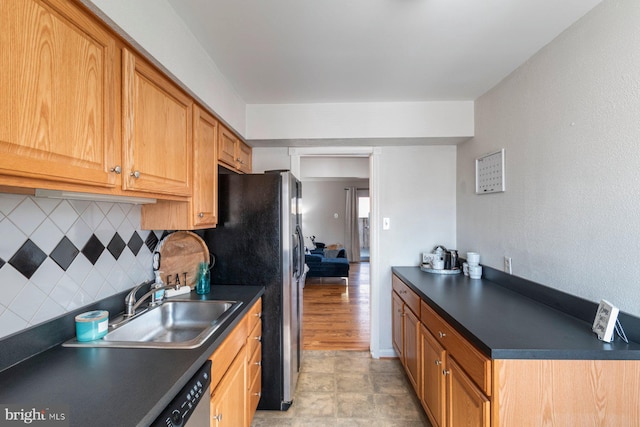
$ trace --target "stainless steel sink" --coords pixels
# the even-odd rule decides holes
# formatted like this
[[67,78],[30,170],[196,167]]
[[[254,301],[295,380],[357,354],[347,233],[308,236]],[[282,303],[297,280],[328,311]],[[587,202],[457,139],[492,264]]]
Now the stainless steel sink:
[[80,342],[74,339],[63,344],[64,346],[81,347],[102,347],[184,349],[196,348],[203,344],[242,303],[234,301],[194,300],[183,300],[179,301],[168,301],[156,307],[150,308],[143,313],[129,320],[125,320],[113,327],[102,339],[86,342]]

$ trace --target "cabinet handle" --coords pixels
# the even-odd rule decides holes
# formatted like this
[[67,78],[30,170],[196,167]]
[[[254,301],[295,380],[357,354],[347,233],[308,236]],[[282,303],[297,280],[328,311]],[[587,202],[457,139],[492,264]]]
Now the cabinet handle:
[[262,365],[262,362],[260,361],[258,361],[254,363],[255,365],[260,366]]
[[260,397],[261,397],[261,392],[257,392],[252,394],[255,396]]
[[439,333],[439,337],[442,338],[444,338],[446,335],[447,334],[440,331],[437,333]]
[[445,376],[450,374],[450,370],[446,370],[446,369],[442,371],[443,375]]
[[140,178],[140,172],[137,170],[132,172],[131,171],[130,176],[131,176],[135,178],[136,179]]
[[435,360],[434,364],[435,362],[435,366],[436,365],[438,366],[442,364],[443,363],[439,360]]
[[121,166],[120,165],[116,165],[115,167],[110,168],[110,172],[113,172],[117,174],[121,174],[122,170]]
[[204,213],[202,212],[201,211],[198,215],[199,218],[203,218],[204,217]]
[[255,336],[254,339],[260,342],[261,342],[262,338],[261,336]]
[[260,313],[256,313],[255,316],[259,318],[262,318],[262,312],[258,312]]
[[219,415],[214,415],[213,414],[212,419],[219,422],[222,421],[222,414],[217,414]]

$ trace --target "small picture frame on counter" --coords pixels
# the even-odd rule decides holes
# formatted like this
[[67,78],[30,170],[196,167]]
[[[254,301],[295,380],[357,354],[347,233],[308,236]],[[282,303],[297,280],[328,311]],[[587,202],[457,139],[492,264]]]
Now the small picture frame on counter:
[[619,309],[604,299],[600,301],[595,317],[592,328],[593,332],[597,335],[598,339],[607,342],[613,341],[616,323],[619,311]]

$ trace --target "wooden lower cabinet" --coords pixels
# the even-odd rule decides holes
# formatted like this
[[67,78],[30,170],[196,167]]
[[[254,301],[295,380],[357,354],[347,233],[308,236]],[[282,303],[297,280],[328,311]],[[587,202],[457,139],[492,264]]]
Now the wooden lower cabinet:
[[421,369],[419,345],[419,319],[414,313],[405,306],[404,321],[404,349],[405,369],[410,380],[416,392],[419,388]]
[[498,427],[508,427],[516,425],[520,427],[557,426],[592,426],[633,427],[640,425],[640,362],[636,360],[501,360],[494,360],[494,390],[492,410],[492,425]]
[[491,362],[458,334],[441,318],[432,310],[402,281],[397,276],[393,276],[392,308],[393,336],[393,344],[400,358],[406,373],[416,392],[431,422],[434,427],[450,427],[467,426],[488,427],[490,423],[490,400]]
[[210,404],[211,408],[211,426],[220,427],[228,426],[231,427],[246,426],[245,415],[246,417],[245,406],[246,395],[245,380],[245,352],[241,351],[236,357],[223,378],[216,388],[212,391]]
[[403,324],[403,303],[401,298],[394,291],[392,294],[392,336],[393,346],[402,363],[404,363]]
[[213,354],[209,358],[212,362],[210,407],[211,411],[211,427],[250,427],[261,393],[261,344],[260,340],[262,328],[261,319],[261,300],[259,300]]
[[392,317],[393,329],[393,345],[416,392],[418,392],[420,387],[421,366],[420,359],[420,346],[419,337],[420,331],[419,327],[420,323],[420,300],[417,294],[398,278],[393,276],[392,288],[393,286],[392,299],[393,313]]
[[490,401],[469,378],[458,364],[451,358],[447,357],[446,368],[443,373],[446,379],[447,416],[446,414],[447,426],[477,426],[490,427]]
[[446,353],[444,349],[424,326],[420,325],[421,354],[422,374],[420,394],[421,403],[434,427],[442,426],[446,426],[446,400],[445,377],[442,373],[447,369],[446,362]]
[[419,331],[419,319],[417,315],[413,313],[409,307],[395,291],[392,298],[393,304],[393,343],[408,376],[415,390],[419,390],[420,372]]
[[[433,427],[490,427],[589,426],[637,426],[640,419],[640,362],[636,360],[585,360],[489,359],[430,307],[425,301],[421,301],[419,329],[419,361],[417,394]],[[413,382],[407,347],[407,324],[412,329],[411,316],[405,316],[406,304],[397,292],[403,285],[398,277],[393,276],[393,344],[401,343],[403,365],[409,378]],[[407,293],[409,301],[411,305],[411,293]]]

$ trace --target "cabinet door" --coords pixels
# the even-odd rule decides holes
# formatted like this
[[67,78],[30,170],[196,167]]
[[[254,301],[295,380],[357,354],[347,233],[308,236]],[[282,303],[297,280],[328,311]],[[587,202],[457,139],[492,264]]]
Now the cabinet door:
[[416,392],[420,392],[419,382],[420,374],[419,351],[419,322],[417,317],[405,304],[404,309],[404,351],[405,369],[412,384]]
[[214,118],[199,107],[194,106],[194,156],[193,209],[191,213],[195,227],[212,226],[217,225],[217,188],[218,172],[216,166],[217,152],[218,123]]
[[252,169],[252,150],[250,146],[241,141],[238,141],[237,148],[237,161],[239,170],[244,173],[251,173]]
[[238,140],[236,136],[233,133],[223,126],[219,126],[219,143],[218,160],[224,163],[233,168],[236,168],[236,155],[235,153]]
[[57,0],[1,0],[0,5],[0,20],[3,28],[0,32],[0,143],[0,173],[14,176],[24,180],[35,179],[103,187],[115,187],[118,179],[116,173],[111,172],[119,155],[119,142],[117,145],[116,106],[118,101],[117,76],[115,69],[117,49],[115,39],[99,25],[68,2]]
[[394,292],[392,294],[392,340],[394,348],[402,363],[404,364],[404,358],[403,315],[403,303],[400,297]]
[[183,196],[191,196],[192,140],[192,100],[170,81],[144,60],[126,49],[123,49],[123,171],[123,189]]
[[218,385],[211,395],[211,427],[236,427],[245,425],[245,401],[247,393],[245,385],[245,349],[243,348],[235,359]]
[[447,425],[451,427],[462,426],[467,426],[490,427],[490,402],[481,391],[467,376],[464,372],[451,357],[447,358],[446,383],[448,403],[447,421]]
[[447,368],[445,362],[445,358],[446,354],[444,349],[424,326],[420,327],[421,332],[420,336],[421,340],[422,356],[421,360],[422,368],[421,397],[421,401],[434,427],[444,427],[446,422],[445,418],[446,400],[445,377],[443,373]]

